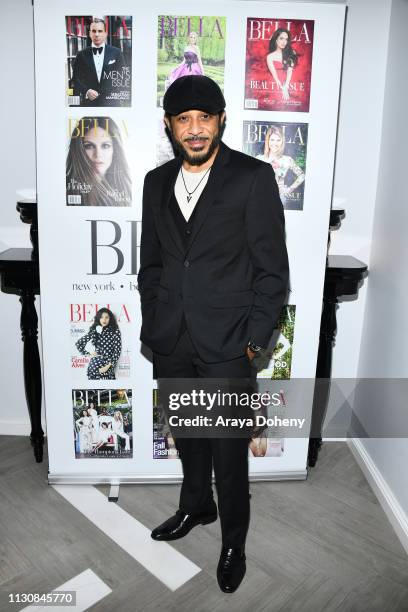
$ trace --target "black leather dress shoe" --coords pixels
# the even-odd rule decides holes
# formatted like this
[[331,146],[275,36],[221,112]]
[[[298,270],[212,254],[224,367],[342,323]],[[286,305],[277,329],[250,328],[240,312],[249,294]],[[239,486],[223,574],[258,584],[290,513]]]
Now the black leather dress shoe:
[[217,579],[221,590],[226,593],[232,593],[237,590],[245,575],[246,571],[246,558],[243,548],[229,548],[223,547],[221,553],[217,569]]
[[217,520],[217,510],[214,503],[215,511],[210,513],[191,514],[187,514],[180,510],[177,510],[176,514],[160,525],[151,532],[152,539],[160,541],[166,541],[175,540],[183,537],[189,533],[192,528],[198,525],[204,525],[209,524]]

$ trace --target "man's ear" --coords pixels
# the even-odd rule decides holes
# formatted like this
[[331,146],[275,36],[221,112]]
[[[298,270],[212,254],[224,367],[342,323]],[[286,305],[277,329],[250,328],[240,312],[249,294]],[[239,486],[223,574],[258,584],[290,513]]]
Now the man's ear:
[[165,116],[164,117],[164,122],[168,130],[171,132],[171,121],[169,117]]
[[225,122],[226,118],[226,114],[225,110],[220,113],[220,123],[223,124]]

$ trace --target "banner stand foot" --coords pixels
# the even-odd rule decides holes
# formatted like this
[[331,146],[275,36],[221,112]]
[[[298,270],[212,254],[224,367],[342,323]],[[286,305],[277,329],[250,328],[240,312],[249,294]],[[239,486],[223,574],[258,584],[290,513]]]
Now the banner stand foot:
[[108,501],[111,502],[117,502],[119,497],[119,486],[121,485],[111,485],[108,497]]

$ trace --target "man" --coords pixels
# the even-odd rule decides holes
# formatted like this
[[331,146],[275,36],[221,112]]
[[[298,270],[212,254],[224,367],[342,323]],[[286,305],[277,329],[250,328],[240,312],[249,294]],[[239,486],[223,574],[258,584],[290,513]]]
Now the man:
[[74,93],[81,96],[81,106],[119,106],[121,101],[109,99],[114,90],[113,83],[117,74],[122,72],[125,62],[121,51],[117,48],[106,44],[107,33],[105,23],[102,19],[94,18],[90,26],[89,36],[92,42],[91,46],[79,52],[76,57],[73,67],[73,80]]
[[[147,174],[144,183],[140,273],[138,277],[143,319],[141,340],[152,349],[157,378],[251,378],[251,360],[258,351],[268,345],[285,299],[288,281],[288,263],[284,233],[284,215],[273,170],[270,165],[228,148],[221,140],[225,119],[225,101],[219,86],[208,77],[195,75],[180,78],[171,85],[164,97],[165,122],[179,156]],[[226,593],[237,589],[245,574],[245,542],[249,520],[248,440],[244,438],[205,439],[179,438],[176,442],[184,473],[179,508],[175,515],[152,531],[154,540],[172,540],[185,536],[195,525],[214,522],[218,516],[211,485],[212,465],[215,473],[223,544],[217,571],[218,585]]]

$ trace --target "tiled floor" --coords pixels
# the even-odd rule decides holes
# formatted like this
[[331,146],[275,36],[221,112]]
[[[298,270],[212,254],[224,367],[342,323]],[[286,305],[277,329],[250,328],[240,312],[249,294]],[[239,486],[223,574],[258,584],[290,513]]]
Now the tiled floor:
[[[316,469],[312,469],[306,481],[255,483],[251,485],[251,525],[247,545],[247,576],[235,595],[225,595],[218,589],[215,574],[220,548],[219,523],[196,528],[185,538],[170,545],[181,554],[178,559],[192,569],[194,563],[201,571],[196,570],[174,590],[163,582],[163,576],[186,572],[172,554],[162,553],[159,545],[149,549],[144,526],[150,529],[172,514],[177,505],[179,487],[171,485],[121,486],[118,511],[112,520],[122,522],[122,529],[113,529],[109,536],[101,528],[110,515],[111,504],[106,508],[108,487],[90,488],[86,516],[46,482],[47,464],[35,464],[27,438],[1,436],[0,441],[0,611],[22,609],[23,605],[9,604],[9,593],[48,592],[90,569],[111,591],[93,604],[88,609],[98,611],[134,612],[156,610],[232,611],[305,612],[377,612],[408,612],[408,558],[365,479],[345,443],[334,442],[324,443]],[[147,570],[141,561],[162,575],[157,577]],[[127,528],[130,538],[122,538]]]

